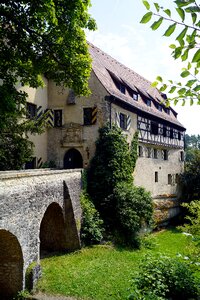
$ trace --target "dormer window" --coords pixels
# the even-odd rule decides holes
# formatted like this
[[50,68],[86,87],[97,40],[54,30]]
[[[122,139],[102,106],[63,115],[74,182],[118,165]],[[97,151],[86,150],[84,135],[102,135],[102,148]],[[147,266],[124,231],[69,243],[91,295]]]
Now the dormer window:
[[151,100],[148,98],[146,98],[146,105],[150,107],[151,107]]
[[125,89],[126,91],[125,87],[122,83],[118,82],[117,86],[121,93],[125,94]]
[[133,100],[138,101],[138,94],[133,92],[133,96],[132,94]]
[[169,116],[170,113],[170,109],[168,108],[166,108],[165,111]]
[[159,104],[156,105],[156,106],[159,111],[162,112],[162,106]]

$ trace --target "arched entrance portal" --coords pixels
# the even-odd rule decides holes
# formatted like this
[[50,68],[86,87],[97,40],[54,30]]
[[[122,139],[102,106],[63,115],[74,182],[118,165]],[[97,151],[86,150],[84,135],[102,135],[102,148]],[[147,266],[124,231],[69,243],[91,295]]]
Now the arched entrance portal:
[[74,148],[73,148],[69,150],[68,150],[65,155],[64,158],[64,169],[69,169],[82,168],[83,166],[83,160],[81,155],[79,151]]
[[64,219],[62,211],[62,209],[57,203],[53,202],[54,203],[50,204],[45,213],[42,220],[40,227],[40,252],[41,256],[48,254],[50,252],[58,251],[62,251],[67,248],[66,247],[66,235],[64,223]]
[[17,239],[14,235],[9,232],[5,230],[0,230],[0,299],[8,300],[12,299],[16,295],[18,291],[22,290],[23,286],[23,257],[21,247]]

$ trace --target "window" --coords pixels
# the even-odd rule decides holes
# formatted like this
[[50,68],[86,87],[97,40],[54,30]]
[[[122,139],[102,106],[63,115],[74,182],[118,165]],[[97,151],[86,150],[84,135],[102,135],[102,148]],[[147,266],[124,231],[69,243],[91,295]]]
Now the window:
[[138,101],[138,94],[133,92],[133,97],[132,95],[133,99],[133,100]]
[[170,128],[170,138],[173,139],[174,137],[174,132],[172,128]]
[[147,158],[151,158],[152,154],[151,156],[152,152],[152,149],[149,147],[147,147]]
[[158,158],[158,150],[157,149],[153,149],[153,158],[156,159]]
[[62,127],[62,110],[54,110],[54,127]]
[[144,147],[140,146],[138,148],[138,153],[139,157],[142,157],[143,155],[143,148]]
[[165,108],[165,112],[169,115],[170,113],[170,109],[169,108]]
[[120,113],[120,128],[125,129],[126,131],[127,127],[127,115],[126,115],[122,113]]
[[155,175],[155,182],[158,182],[158,172],[156,170]]
[[167,135],[167,130],[166,126],[163,126],[163,137],[166,137]]
[[164,160],[168,160],[168,156],[169,156],[168,150],[164,149],[163,152],[163,158]]
[[155,135],[158,135],[158,124],[154,122],[151,122],[151,133]]
[[180,154],[180,160],[183,161],[184,161],[184,151],[181,151]]
[[178,140],[181,140],[181,132],[178,132]]
[[116,86],[121,93],[125,94],[126,89],[124,85],[120,82],[116,80],[114,80],[114,81],[116,85]]
[[151,107],[151,100],[147,98],[146,101],[146,105],[150,107]]
[[172,175],[170,174],[168,174],[168,184],[171,185],[172,183]]
[[35,117],[36,117],[37,113],[37,106],[35,104],[27,102],[27,118],[32,119]]
[[159,103],[157,106],[157,108],[161,113],[162,111],[162,107]]
[[84,125],[92,125],[92,108],[84,108],[83,111]]

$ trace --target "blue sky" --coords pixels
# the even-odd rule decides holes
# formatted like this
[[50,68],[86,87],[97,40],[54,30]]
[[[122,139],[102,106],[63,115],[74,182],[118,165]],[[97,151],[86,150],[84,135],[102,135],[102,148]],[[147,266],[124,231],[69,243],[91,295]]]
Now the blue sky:
[[[144,77],[150,81],[154,81],[157,75],[161,75],[163,78],[177,80],[179,72],[184,65],[170,56],[171,50],[168,46],[173,42],[173,37],[170,39],[162,36],[167,25],[162,27],[157,31],[152,31],[147,23],[147,25],[139,24],[142,17],[146,12],[145,8],[141,0],[91,0],[92,6],[89,11],[96,21],[97,22],[98,30],[94,32],[87,32],[87,39],[95,45]],[[187,105],[183,107],[179,104],[174,108],[178,113],[178,119],[187,129],[187,134],[200,134],[199,123],[198,119],[200,115],[200,106],[195,105],[191,107]],[[156,1],[163,4],[163,6],[168,7],[170,1],[164,0]]]

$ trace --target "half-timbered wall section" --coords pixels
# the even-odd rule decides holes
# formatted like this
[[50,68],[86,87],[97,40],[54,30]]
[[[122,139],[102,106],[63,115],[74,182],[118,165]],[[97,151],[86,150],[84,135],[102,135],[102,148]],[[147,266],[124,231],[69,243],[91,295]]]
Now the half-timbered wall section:
[[176,128],[171,124],[171,125],[164,124],[161,119],[159,122],[146,117],[143,117],[138,115],[137,122],[137,127],[139,131],[139,140],[146,143],[153,144],[162,145],[166,147],[183,148],[184,146],[184,131]]

